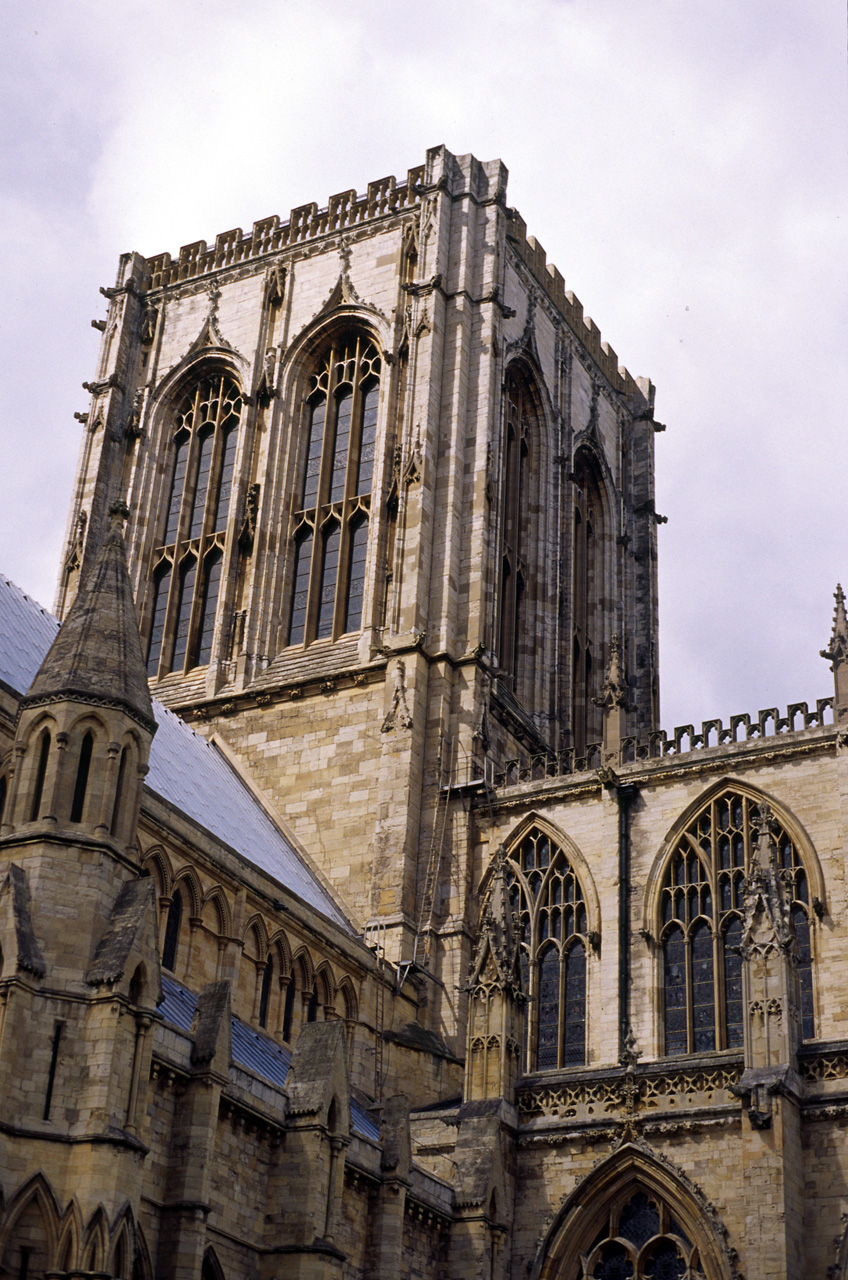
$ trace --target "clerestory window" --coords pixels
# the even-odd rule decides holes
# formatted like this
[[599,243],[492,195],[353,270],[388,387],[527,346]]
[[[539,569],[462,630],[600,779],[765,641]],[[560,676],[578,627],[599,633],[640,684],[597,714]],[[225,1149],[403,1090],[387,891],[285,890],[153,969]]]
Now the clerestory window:
[[374,343],[362,334],[349,333],[334,340],[310,377],[305,409],[306,458],[295,502],[292,589],[288,644],[300,644],[361,630],[371,497],[375,457],[381,359]]
[[579,456],[575,461],[572,602],[572,701],[571,712],[573,744],[578,755],[584,755],[588,743],[601,739],[603,715],[592,699],[599,693],[603,673],[600,660],[601,650],[602,608],[604,596],[603,571],[603,506],[600,487],[595,470],[587,456]]
[[[751,867],[753,819],[758,802],[739,792],[729,789],[705,805],[680,838],[668,864],[661,891],[664,1030],[664,1053],[672,1055],[743,1047],[744,1037],[741,945],[744,884]],[[803,1038],[814,1037],[813,985],[808,880],[797,848],[785,829],[777,822],[775,836],[797,942]]]
[[586,994],[588,931],[587,911],[583,891],[565,852],[543,831],[534,827],[508,856],[506,870],[512,908],[520,921],[522,984],[528,999],[524,1049],[526,1070],[549,1070],[586,1064]]
[[153,572],[153,596],[148,656],[148,673],[152,678],[206,664],[211,660],[243,395],[230,375],[217,373],[199,380],[183,397],[177,410],[170,445],[170,476],[164,532]]

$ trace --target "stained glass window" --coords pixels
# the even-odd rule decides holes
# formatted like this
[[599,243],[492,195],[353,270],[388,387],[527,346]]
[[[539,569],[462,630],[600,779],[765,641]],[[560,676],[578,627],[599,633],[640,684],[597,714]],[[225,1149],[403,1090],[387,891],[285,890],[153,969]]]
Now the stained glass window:
[[[663,970],[664,1052],[671,1055],[743,1046],[742,962],[740,954],[744,885],[751,866],[753,821],[758,801],[730,788],[702,808],[679,839],[666,868],[661,894]],[[812,963],[807,877],[797,849],[786,830],[777,822],[775,832],[780,864],[796,936],[804,1039],[814,1036]]]
[[569,1272],[568,1280],[693,1280],[704,1280],[698,1250],[660,1197],[641,1189],[634,1191],[630,1189],[614,1204],[605,1225],[583,1257],[576,1270]]
[[542,830],[534,827],[511,852],[506,865],[512,906],[520,928],[522,981],[528,998],[525,1037],[525,1068],[531,1070],[548,1070],[586,1064],[586,962],[588,939],[587,914],[583,891],[564,851]]

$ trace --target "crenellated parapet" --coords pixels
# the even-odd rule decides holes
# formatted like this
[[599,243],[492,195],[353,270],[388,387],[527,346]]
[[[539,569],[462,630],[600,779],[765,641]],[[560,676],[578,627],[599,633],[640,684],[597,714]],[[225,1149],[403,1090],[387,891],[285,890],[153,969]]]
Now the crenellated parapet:
[[393,175],[369,183],[365,194],[360,196],[353,189],[331,196],[326,207],[320,209],[315,202],[294,208],[285,222],[276,215],[256,221],[246,236],[239,227],[219,234],[212,248],[203,239],[181,247],[175,261],[167,251],[147,259],[153,289],[175,284],[244,262],[257,259],[294,245],[357,226],[415,206],[420,200],[420,184],[424,174],[424,165],[409,170],[406,181],[399,184]]

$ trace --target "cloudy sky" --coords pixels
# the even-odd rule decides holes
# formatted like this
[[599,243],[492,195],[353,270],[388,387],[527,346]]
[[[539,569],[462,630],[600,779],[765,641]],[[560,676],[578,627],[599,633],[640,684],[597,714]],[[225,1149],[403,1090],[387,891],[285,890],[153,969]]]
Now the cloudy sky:
[[93,376],[98,336],[89,322],[106,314],[97,286],[113,283],[119,253],[132,248],[150,256],[289,209],[412,167],[432,145],[504,160],[510,171],[509,198],[633,375],[649,375],[657,385],[657,417],[669,426],[657,439],[658,510],[669,518],[659,531],[663,726],[827,695],[833,680],[818,653],[830,635],[834,583],[848,580],[846,497],[847,240],[845,7],[828,0],[481,0],[240,0],[72,0],[31,0],[6,11],[0,64],[2,327],[0,570],[49,607],[52,603],[80,434],[73,412],[88,407],[81,383]]

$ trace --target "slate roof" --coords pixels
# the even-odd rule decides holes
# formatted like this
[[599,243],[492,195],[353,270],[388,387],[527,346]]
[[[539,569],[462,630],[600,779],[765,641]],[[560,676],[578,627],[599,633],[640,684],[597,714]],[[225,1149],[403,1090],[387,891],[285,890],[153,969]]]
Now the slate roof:
[[[253,1029],[233,1015],[232,1020],[232,1057],[235,1065],[280,1087],[284,1087],[291,1065],[291,1053],[271,1038]],[[185,1033],[190,1032],[198,997],[172,978],[162,975],[164,998],[158,1009],[163,1018]],[[374,1142],[379,1140],[379,1128],[361,1105],[351,1098],[351,1125],[354,1132]]]
[[[224,844],[287,887],[305,903],[322,913],[352,935],[355,931],[328,890],[318,880],[217,747],[197,733],[154,699],[151,704],[158,729],[153,739],[146,786]],[[28,691],[57,635],[58,621],[0,574],[0,678],[21,696]]]
[[62,694],[111,705],[117,703],[142,724],[152,727],[153,713],[132,593],[127,571],[125,546],[121,530],[121,515],[116,513],[90,570],[83,578],[64,623],[59,630],[27,693],[28,700],[39,700]]

